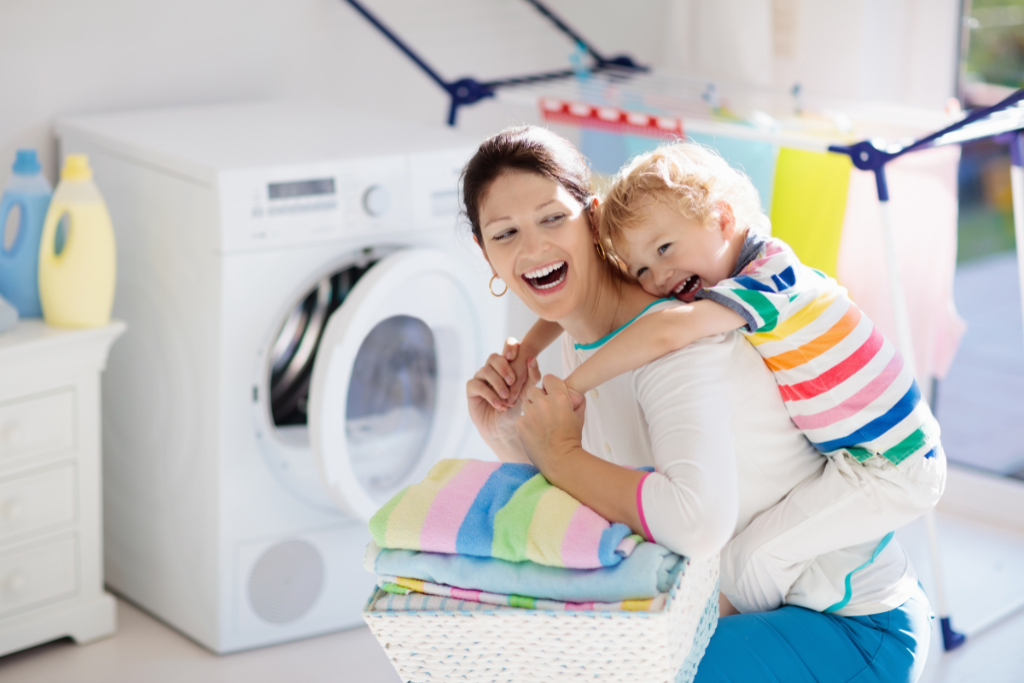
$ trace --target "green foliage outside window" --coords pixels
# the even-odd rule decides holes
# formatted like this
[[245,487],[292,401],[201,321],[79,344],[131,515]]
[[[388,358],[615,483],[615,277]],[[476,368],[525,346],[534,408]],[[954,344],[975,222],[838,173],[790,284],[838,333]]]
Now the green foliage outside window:
[[1017,88],[1024,86],[1024,0],[971,0],[969,23],[970,32],[966,67],[968,79]]

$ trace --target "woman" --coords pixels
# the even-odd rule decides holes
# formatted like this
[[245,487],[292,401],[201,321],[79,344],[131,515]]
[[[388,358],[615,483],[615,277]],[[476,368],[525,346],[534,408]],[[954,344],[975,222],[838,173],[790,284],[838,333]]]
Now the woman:
[[[519,350],[513,342],[492,357],[467,385],[471,416],[483,437],[503,461],[531,461],[554,483],[611,521],[619,522],[679,553],[693,557],[715,555],[751,522],[825,464],[790,421],[771,375],[755,351],[734,332],[699,342],[598,387],[575,409],[565,384],[552,375],[541,379],[534,360],[526,377],[512,370]],[[505,131],[485,141],[463,173],[463,196],[474,237],[496,276],[537,315],[563,326],[563,359],[567,373],[613,335],[641,315],[679,302],[654,299],[620,276],[599,245],[591,216],[594,205],[586,162],[570,143],[546,130],[528,127]],[[698,671],[697,680],[914,681],[924,665],[930,628],[928,605],[900,545],[891,542],[876,554],[873,546],[853,548],[820,558],[805,569],[780,610],[723,617]],[[722,567],[721,592],[728,597],[732,567]],[[845,598],[849,598],[838,615],[820,611]],[[653,474],[636,469],[653,465]]]

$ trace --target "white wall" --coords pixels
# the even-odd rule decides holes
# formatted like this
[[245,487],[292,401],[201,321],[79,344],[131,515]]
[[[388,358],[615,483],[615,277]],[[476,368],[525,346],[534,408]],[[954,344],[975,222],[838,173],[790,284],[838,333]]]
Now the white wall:
[[[56,152],[49,126],[56,115],[117,109],[286,97],[317,98],[421,121],[444,123],[448,103],[444,94],[346,3],[336,0],[2,0],[0,10],[0,186],[7,182],[16,147],[37,147],[41,153],[46,174],[56,179]],[[452,30],[448,55],[431,55],[446,78],[517,74],[524,51],[532,58],[563,60],[567,52],[564,42],[511,32],[508,48],[533,42],[533,49],[496,51],[472,36],[504,32],[485,12],[463,12],[451,21],[465,0],[364,0],[367,5],[392,18],[415,43]],[[660,62],[664,31],[657,27],[667,0],[644,0],[641,12],[611,0],[554,0],[550,5],[573,22],[590,39],[610,53],[628,51],[647,61]],[[495,3],[527,26],[535,11],[517,0],[507,0]],[[410,26],[406,20],[417,12],[421,21]],[[478,128],[489,123],[476,116]]]
[[954,94],[960,0],[673,0],[666,21],[672,39],[666,42],[666,67],[695,75],[788,88],[799,81],[808,94],[851,100],[878,101],[938,109]]

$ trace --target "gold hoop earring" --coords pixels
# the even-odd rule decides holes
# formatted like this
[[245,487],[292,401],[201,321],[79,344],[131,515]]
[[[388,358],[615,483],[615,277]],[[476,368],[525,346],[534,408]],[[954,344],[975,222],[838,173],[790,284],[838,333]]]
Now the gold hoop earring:
[[595,242],[595,248],[597,252],[600,259],[603,260],[607,260],[607,253],[603,245],[599,242]]
[[495,297],[500,297],[507,293],[508,289],[507,283],[505,284],[505,288],[499,295],[493,291],[493,283],[495,279],[499,279],[497,275],[493,275],[491,279],[488,287],[491,294]]

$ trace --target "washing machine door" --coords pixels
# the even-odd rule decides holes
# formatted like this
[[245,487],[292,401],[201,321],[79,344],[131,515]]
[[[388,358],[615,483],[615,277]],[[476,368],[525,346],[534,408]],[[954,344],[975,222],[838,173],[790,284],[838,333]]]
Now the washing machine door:
[[464,386],[481,363],[481,334],[472,287],[479,286],[464,264],[444,252],[431,249],[409,249],[387,256],[361,277],[343,304],[329,318],[315,361],[310,389],[309,420],[310,445],[324,484],[334,502],[345,512],[364,521],[406,485],[421,480],[434,462],[444,457],[455,457],[470,425]]

